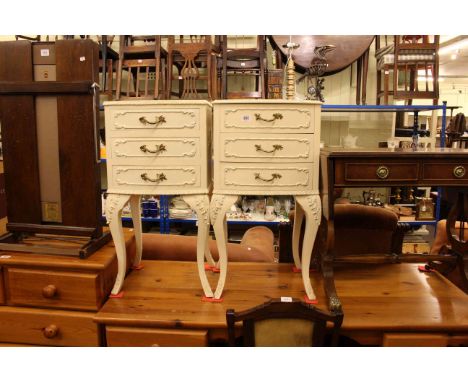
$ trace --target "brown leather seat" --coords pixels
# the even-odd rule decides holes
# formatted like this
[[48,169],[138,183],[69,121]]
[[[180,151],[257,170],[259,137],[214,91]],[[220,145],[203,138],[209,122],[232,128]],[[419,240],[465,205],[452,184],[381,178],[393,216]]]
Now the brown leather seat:
[[[395,251],[394,244],[395,236],[397,232],[398,216],[393,212],[383,208],[353,204],[335,204],[335,253],[340,256],[350,254],[389,254]],[[401,254],[401,245],[399,252]]]
[[[196,236],[170,235],[148,233],[143,235],[143,259],[148,260],[196,261]],[[249,229],[244,234],[240,244],[230,243],[227,245],[229,261],[240,262],[274,262],[275,260],[273,243],[274,239],[273,233],[268,227],[258,226]],[[218,260],[218,252],[215,240],[209,240],[210,251],[214,259]],[[127,250],[133,252],[135,243],[133,241]]]

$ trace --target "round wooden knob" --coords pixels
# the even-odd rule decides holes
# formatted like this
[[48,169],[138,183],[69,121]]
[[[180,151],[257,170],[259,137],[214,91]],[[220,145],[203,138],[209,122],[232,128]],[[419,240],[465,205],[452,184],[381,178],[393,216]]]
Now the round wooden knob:
[[48,285],[43,288],[42,293],[43,297],[47,298],[51,298],[55,296],[57,293],[57,287],[54,285]]
[[53,338],[58,334],[59,330],[59,329],[56,325],[52,324],[43,329],[43,333],[45,337],[50,339]]

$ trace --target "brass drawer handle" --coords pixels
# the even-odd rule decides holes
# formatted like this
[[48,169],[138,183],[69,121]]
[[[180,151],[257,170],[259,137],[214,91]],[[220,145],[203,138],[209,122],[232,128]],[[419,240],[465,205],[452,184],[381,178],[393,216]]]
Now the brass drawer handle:
[[142,175],[141,173],[141,178],[145,181],[153,182],[154,183],[158,183],[167,180],[167,179],[164,173],[156,174],[156,178],[154,179],[148,177],[147,173],[143,173]]
[[57,293],[57,287],[54,285],[46,285],[42,290],[42,294],[44,298],[53,298]]
[[56,325],[52,324],[43,329],[43,334],[46,338],[51,339],[57,336],[59,332],[59,328]]
[[466,171],[465,167],[460,165],[461,166],[455,166],[453,170],[453,175],[457,178],[463,178],[465,176],[466,172]]
[[140,150],[145,153],[159,154],[161,152],[166,151],[166,148],[164,144],[159,144],[161,145],[156,145],[156,150],[152,150],[148,149],[147,145],[144,145],[140,146]]
[[155,117],[155,121],[154,122],[150,121],[147,120],[145,116],[139,118],[139,121],[144,124],[148,124],[157,126],[161,124],[166,123],[166,120],[164,116],[162,115],[158,117]]
[[260,121],[269,122],[273,122],[278,119],[283,119],[283,115],[280,113],[274,113],[271,119],[266,119],[262,117],[261,116],[259,113],[255,113],[255,117],[257,121],[260,120]]
[[271,176],[273,176],[269,179],[265,179],[260,176],[260,173],[255,173],[254,175],[256,180],[260,180],[266,182],[272,182],[276,179],[280,179],[282,177],[281,174],[276,173],[272,173]]
[[266,153],[273,153],[275,152],[283,149],[283,146],[279,144],[277,144],[273,145],[273,149],[271,150],[266,150],[261,147],[261,145],[255,144],[256,151],[260,151]]
[[384,166],[379,166],[377,170],[376,169],[376,174],[378,178],[383,179],[384,179],[388,178],[390,171],[388,167]]

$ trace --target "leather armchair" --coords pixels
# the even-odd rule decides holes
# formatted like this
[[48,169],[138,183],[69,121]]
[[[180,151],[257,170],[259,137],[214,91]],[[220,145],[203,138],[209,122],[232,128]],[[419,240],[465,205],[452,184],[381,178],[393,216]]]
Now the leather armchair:
[[[148,260],[194,261],[196,261],[196,236],[171,235],[147,233],[143,235],[143,259]],[[275,262],[274,249],[273,245],[274,239],[273,233],[269,228],[262,226],[257,226],[247,230],[244,234],[240,244],[230,243],[227,245],[229,261],[238,262]],[[210,250],[213,257],[217,262],[218,259],[218,252],[215,240],[210,239],[209,244]],[[127,249],[127,253],[134,253],[135,249],[135,244],[133,240]]]

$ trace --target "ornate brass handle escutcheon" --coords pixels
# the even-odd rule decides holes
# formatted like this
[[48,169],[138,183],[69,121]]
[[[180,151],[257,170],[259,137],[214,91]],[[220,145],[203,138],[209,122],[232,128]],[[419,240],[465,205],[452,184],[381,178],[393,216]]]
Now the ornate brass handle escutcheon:
[[457,178],[463,178],[465,176],[466,172],[466,170],[464,166],[458,165],[460,166],[455,166],[453,170],[453,175]]
[[147,148],[147,145],[144,145],[140,146],[140,150],[145,153],[159,154],[161,152],[166,151],[166,148],[164,144],[159,144],[161,145],[156,145],[156,150],[151,150]]
[[261,145],[255,144],[256,151],[260,151],[266,153],[273,153],[275,152],[283,149],[283,146],[279,144],[277,144],[273,145],[273,149],[272,150],[268,150],[262,149]]
[[266,119],[262,117],[261,116],[259,113],[255,113],[255,117],[257,121],[258,120],[266,122],[273,122],[278,119],[278,120],[283,119],[283,115],[280,113],[274,113],[271,119]]
[[162,115],[158,117],[156,117],[154,122],[150,121],[147,120],[145,116],[139,118],[139,121],[143,124],[145,125],[148,124],[157,126],[161,124],[166,123],[166,120],[164,116]]
[[376,174],[378,178],[383,179],[384,179],[388,178],[390,171],[388,167],[384,166],[379,166],[377,170],[376,169]]
[[272,173],[271,176],[273,176],[269,179],[265,179],[260,176],[260,173],[255,173],[254,175],[256,180],[260,180],[266,182],[272,182],[276,179],[280,179],[282,177],[281,174],[276,173]]
[[167,179],[164,173],[156,174],[156,178],[154,179],[148,177],[147,173],[143,173],[142,175],[141,173],[141,178],[145,181],[156,183],[159,183],[163,181],[167,180]]

